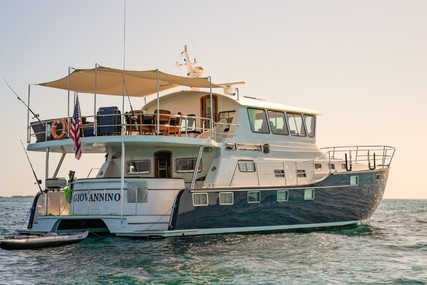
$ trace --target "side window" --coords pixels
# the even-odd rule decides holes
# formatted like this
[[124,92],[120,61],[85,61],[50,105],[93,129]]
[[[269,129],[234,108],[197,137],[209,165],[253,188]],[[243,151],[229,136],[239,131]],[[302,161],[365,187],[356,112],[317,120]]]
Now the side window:
[[208,206],[209,202],[208,201],[208,194],[206,193],[193,193],[193,197],[192,195],[193,201],[193,205],[196,206]]
[[252,132],[259,133],[269,133],[269,131],[267,119],[266,115],[265,110],[261,109],[248,108],[248,113],[249,121],[251,128]]
[[315,138],[315,116],[311,115],[304,115],[307,132],[309,137]]
[[248,203],[259,203],[261,198],[261,194],[260,191],[249,191],[247,194],[247,199]]
[[256,170],[255,164],[254,161],[248,160],[239,160],[238,163],[238,167],[240,172],[255,172]]
[[140,161],[128,161],[126,167],[127,174],[149,174],[150,172],[150,161],[148,160],[144,160]]
[[[196,159],[192,158],[183,158],[179,159],[176,159],[175,163],[176,165],[176,172],[178,173],[189,172],[193,172],[195,168],[196,163]],[[200,162],[198,170],[199,173],[202,169],[201,170],[202,161],[200,161]]]
[[302,137],[306,136],[305,128],[304,127],[302,115],[297,113],[287,113],[287,117],[289,124],[290,132],[292,136],[298,136]]
[[232,192],[220,192],[219,195],[219,204],[222,205],[233,205],[234,203],[234,193]]
[[224,132],[225,132],[229,131],[230,127],[230,125],[229,125],[232,121],[235,116],[235,112],[234,110],[232,111],[227,111],[219,112],[218,116],[218,120],[221,121],[223,119],[225,119],[226,120],[228,124],[225,127]]
[[277,193],[277,202],[284,202],[289,200],[289,191],[287,190],[278,190]]
[[305,189],[304,192],[304,200],[314,200],[315,198],[315,189]]
[[289,133],[288,127],[286,122],[285,115],[283,112],[275,111],[268,110],[268,114],[270,125],[271,131],[273,134],[282,135],[288,135]]

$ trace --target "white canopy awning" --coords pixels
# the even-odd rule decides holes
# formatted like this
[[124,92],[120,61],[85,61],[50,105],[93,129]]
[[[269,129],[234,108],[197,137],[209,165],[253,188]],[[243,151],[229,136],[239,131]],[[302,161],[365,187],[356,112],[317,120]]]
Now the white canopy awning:
[[[111,95],[122,95],[138,97],[144,97],[155,93],[158,91],[163,91],[172,88],[182,86],[198,88],[210,88],[211,84],[208,78],[195,78],[176,76],[155,70],[139,71],[122,70],[99,66],[95,69],[75,69],[69,76],[53,81],[38,84],[38,85],[56,88],[73,91],[81,93],[91,93]],[[212,84],[212,88],[223,88],[223,85]],[[123,81],[124,83],[124,90],[125,94],[123,94]]]

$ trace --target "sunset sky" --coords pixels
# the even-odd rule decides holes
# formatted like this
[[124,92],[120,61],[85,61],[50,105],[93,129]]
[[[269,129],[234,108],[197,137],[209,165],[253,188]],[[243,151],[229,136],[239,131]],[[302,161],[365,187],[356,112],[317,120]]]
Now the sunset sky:
[[[408,198],[427,199],[427,187],[417,179],[426,175],[427,147],[427,56],[427,1],[408,0],[404,1],[387,0],[351,1],[332,0],[230,1],[148,1],[126,0],[126,26],[124,27],[124,1],[116,0],[31,1],[27,0],[1,0],[0,5],[0,102],[2,159],[0,165],[1,188],[0,196],[35,194],[38,190],[20,141],[26,142],[26,109],[2,80],[6,79],[23,100],[27,99],[28,84],[45,82],[65,76],[69,66],[77,68],[93,68],[95,64],[122,69],[125,55],[126,69],[142,70],[158,68],[167,73],[185,75],[185,69],[176,66],[184,45],[188,45],[191,58],[196,57],[199,64],[204,67],[206,76],[211,76],[214,82],[246,81],[245,85],[240,87],[240,95],[262,98],[284,104],[319,110],[321,114],[318,119],[317,142],[320,147],[339,145],[389,145],[397,148],[384,198]],[[32,108],[43,120],[61,114],[64,107],[57,103],[59,97],[65,100],[66,93],[32,85]],[[90,156],[83,154],[83,159],[64,166],[60,176],[66,177],[69,169],[75,169],[78,177],[85,177],[89,169],[99,167]],[[28,153],[38,177],[44,178],[44,153]],[[138,109],[144,102],[135,100],[132,104]],[[85,111],[85,97],[81,107]]]

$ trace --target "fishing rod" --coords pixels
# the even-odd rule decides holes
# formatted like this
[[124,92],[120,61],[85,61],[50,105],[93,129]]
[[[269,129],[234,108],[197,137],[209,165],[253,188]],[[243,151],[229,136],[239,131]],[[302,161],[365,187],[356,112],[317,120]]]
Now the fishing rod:
[[43,193],[43,191],[40,185],[41,185],[42,181],[39,179],[38,178],[36,174],[32,164],[25,148],[21,139],[20,141],[26,155],[28,161],[32,170],[34,176],[36,180],[36,183],[34,184],[37,184],[41,193]]
[[44,125],[42,121],[39,118],[39,114],[35,114],[31,109],[19,96],[15,91],[8,83],[5,79],[3,79],[6,84],[10,89],[16,96],[18,100],[22,102],[28,110],[32,113],[33,117],[33,119],[37,119],[42,125]]

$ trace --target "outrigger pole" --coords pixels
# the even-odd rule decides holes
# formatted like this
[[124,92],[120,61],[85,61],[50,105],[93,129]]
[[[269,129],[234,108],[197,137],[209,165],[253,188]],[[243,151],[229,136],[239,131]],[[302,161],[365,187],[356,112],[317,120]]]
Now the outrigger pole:
[[35,119],[33,118],[37,119],[43,126],[43,122],[39,119],[39,114],[35,114],[31,109],[19,96],[14,90],[8,83],[5,79],[3,79],[6,84],[10,89],[16,96],[18,100],[22,102],[25,106],[31,113],[34,117],[32,118]]
[[36,180],[36,183],[34,184],[37,184],[41,193],[43,193],[43,191],[40,185],[42,182],[37,176],[34,169],[29,157],[25,148],[23,144],[22,140],[20,140],[22,146],[25,153],[30,166],[32,170],[34,176]]

